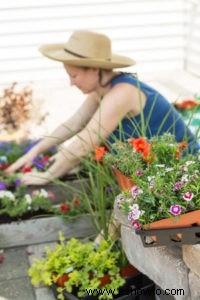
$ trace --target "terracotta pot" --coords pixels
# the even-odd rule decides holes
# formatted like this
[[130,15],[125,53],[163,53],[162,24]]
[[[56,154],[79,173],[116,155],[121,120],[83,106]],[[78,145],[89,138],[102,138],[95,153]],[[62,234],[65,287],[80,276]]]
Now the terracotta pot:
[[69,280],[69,278],[68,274],[64,274],[62,275],[57,279],[56,284],[61,287],[64,288],[64,283]]
[[113,168],[113,171],[117,179],[119,185],[121,189],[121,190],[125,191],[123,190],[131,189],[135,184],[133,180],[132,181],[131,177],[124,175],[122,172],[115,168]]
[[130,264],[127,265],[120,268],[120,275],[124,278],[129,277],[138,273],[140,272],[132,265]]
[[100,288],[106,285],[107,284],[111,283],[111,281],[110,274],[105,274],[105,275],[99,278],[100,282],[99,287]]
[[149,224],[144,226],[145,229],[159,229],[168,228],[185,227],[197,225],[200,225],[200,210],[196,210],[187,213],[180,216],[175,217],[171,218],[168,218],[153,222]]

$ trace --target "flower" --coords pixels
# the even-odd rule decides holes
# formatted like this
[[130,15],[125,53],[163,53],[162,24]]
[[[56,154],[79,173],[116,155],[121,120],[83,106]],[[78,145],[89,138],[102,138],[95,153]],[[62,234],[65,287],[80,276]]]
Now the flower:
[[145,138],[131,139],[126,142],[116,142],[112,147],[109,153],[104,156],[104,163],[108,164],[117,169],[127,176],[132,180],[132,187],[124,190],[117,199],[117,207],[126,214],[129,221],[133,227],[138,228],[155,221],[170,217],[178,216],[187,212],[200,209],[200,154],[194,155],[188,153],[186,144],[184,141],[180,143],[176,142],[174,136],[170,134],[164,134],[163,136],[157,137],[152,137],[149,141]]
[[106,148],[103,146],[101,147],[95,146],[95,153],[94,160],[99,161],[101,160],[105,153],[106,152]]
[[70,209],[70,205],[67,203],[61,203],[60,207],[60,211],[63,213],[65,213],[69,211]]
[[7,188],[7,184],[4,182],[0,182],[0,190],[6,190]]

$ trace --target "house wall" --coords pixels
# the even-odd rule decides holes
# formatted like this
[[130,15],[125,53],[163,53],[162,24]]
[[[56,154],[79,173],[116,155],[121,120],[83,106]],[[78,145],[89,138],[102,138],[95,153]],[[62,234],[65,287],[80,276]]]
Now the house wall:
[[191,0],[189,1],[185,1],[187,6],[187,8],[190,12],[190,15],[188,25],[188,33],[186,41],[185,52],[184,68],[189,72],[200,77],[200,2],[197,0]]
[[[42,44],[49,43],[63,42],[67,40],[72,31],[76,29],[87,29],[101,32],[109,35],[113,41],[113,50],[121,54],[130,56],[137,61],[137,65],[130,70],[141,72],[163,72],[184,68],[185,46],[188,30],[188,22],[191,21],[189,11],[191,7],[186,0],[129,0],[125,1],[119,0],[103,0],[99,1],[87,0],[10,0],[8,1],[0,1],[0,85],[8,84],[14,81],[25,82],[34,81],[53,81],[53,85],[57,81],[63,79],[64,74],[61,64],[43,57],[38,51],[38,47]],[[191,70],[192,59],[187,60],[187,68]]]
[[80,105],[83,99],[81,92],[75,88],[70,88],[69,80],[64,71],[62,64],[44,57],[38,51],[39,46],[46,43],[64,42],[75,29],[87,29],[104,33],[110,36],[113,42],[113,51],[134,58],[137,64],[126,71],[138,72],[140,78],[146,80],[164,94],[171,102],[179,97],[191,95],[191,91],[199,94],[199,82],[193,77],[188,77],[188,73],[181,74],[183,69],[196,76],[200,76],[199,27],[199,0],[102,0],[10,0],[1,0],[0,5],[0,95],[3,88],[14,82],[31,85],[37,105],[43,103],[42,110],[49,112],[45,124],[34,130],[34,136],[52,131],[60,122],[66,120]]

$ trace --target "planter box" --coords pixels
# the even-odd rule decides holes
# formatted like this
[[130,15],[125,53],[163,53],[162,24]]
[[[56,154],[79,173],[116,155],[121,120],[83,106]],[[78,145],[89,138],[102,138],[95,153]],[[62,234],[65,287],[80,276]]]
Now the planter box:
[[49,242],[58,241],[58,231],[62,231],[66,239],[73,237],[85,237],[90,236],[96,234],[96,230],[89,215],[82,215],[75,220],[70,222],[65,221],[60,217],[56,216],[48,217],[43,217],[35,219],[23,221],[8,223],[10,224],[0,224],[0,247],[5,248],[26,245],[41,243]]
[[[113,295],[113,299],[118,300],[154,300],[155,298],[155,285],[153,281],[148,278],[148,277],[141,273],[136,274],[130,277],[126,278],[126,282],[123,287],[122,286],[119,290],[119,294],[114,296]],[[65,291],[63,292],[64,298],[66,300],[97,300],[99,296],[86,295],[82,298],[78,298],[75,294],[71,294]],[[56,285],[52,287],[54,294],[57,300],[57,287]]]

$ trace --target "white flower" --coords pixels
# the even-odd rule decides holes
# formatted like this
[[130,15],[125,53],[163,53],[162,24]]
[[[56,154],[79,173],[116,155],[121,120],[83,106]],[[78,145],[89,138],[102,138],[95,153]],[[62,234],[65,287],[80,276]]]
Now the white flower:
[[40,196],[42,196],[46,198],[48,198],[48,193],[45,189],[41,189],[40,192]]
[[2,198],[6,197],[13,201],[15,200],[15,196],[12,192],[8,191],[2,191],[4,190],[0,191],[0,198]]
[[155,176],[147,176],[147,179],[149,182],[153,180],[154,178],[155,180]]
[[32,202],[32,199],[30,195],[28,194],[26,194],[25,197],[25,199],[28,205],[29,203],[29,206]]
[[169,167],[165,169],[166,172],[170,172],[174,170],[174,168],[170,167]]
[[135,211],[139,209],[139,205],[138,204],[134,204],[131,206],[129,206],[129,208],[131,211]]
[[165,164],[156,164],[155,166],[157,167],[164,168],[165,166]]
[[194,161],[187,161],[185,162],[186,166],[188,166],[195,163]]

